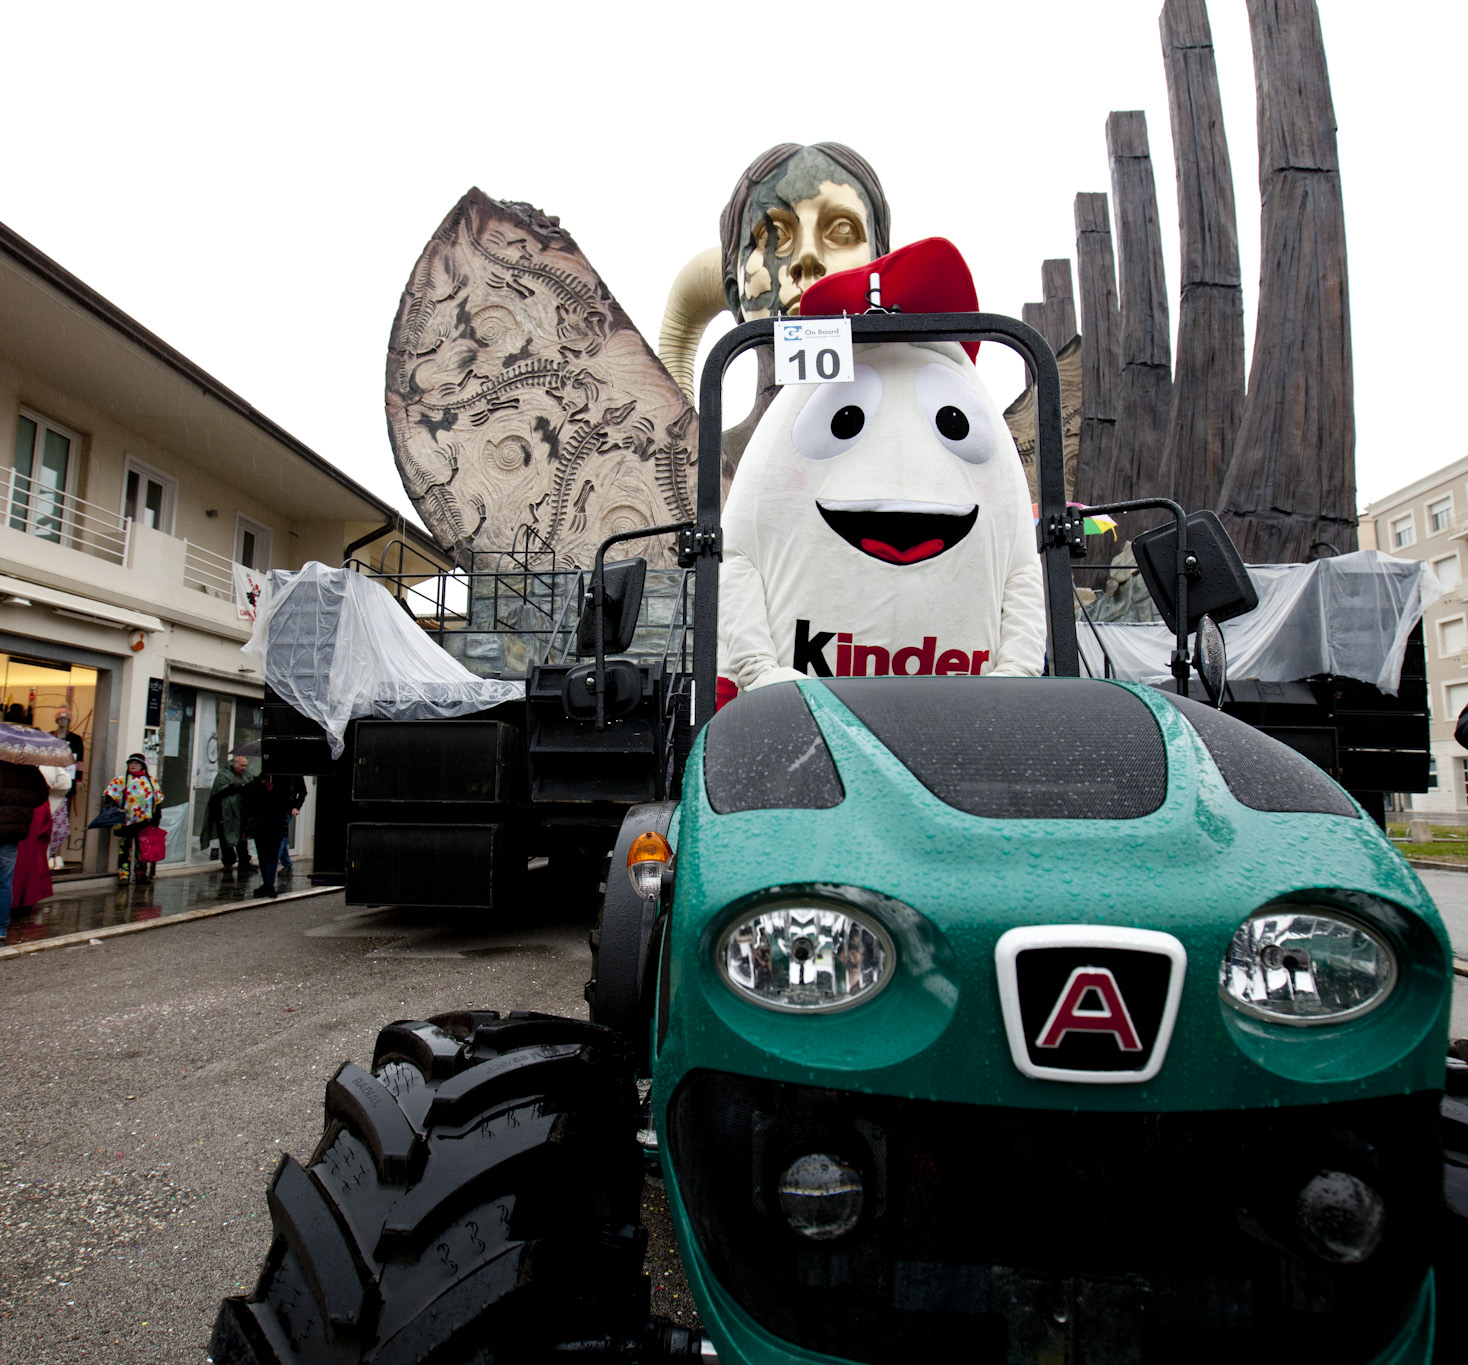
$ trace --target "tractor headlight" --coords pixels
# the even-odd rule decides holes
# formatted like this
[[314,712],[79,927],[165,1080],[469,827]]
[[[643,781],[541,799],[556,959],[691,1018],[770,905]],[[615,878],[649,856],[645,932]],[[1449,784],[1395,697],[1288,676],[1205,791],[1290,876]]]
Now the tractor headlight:
[[1285,905],[1257,912],[1236,931],[1220,969],[1220,989],[1224,999],[1245,1013],[1276,1022],[1298,1024],[1337,1023],[1363,1014],[1384,1002],[1396,982],[1397,968],[1394,954],[1382,935],[1334,910],[1322,907]]
[[738,995],[764,1007],[788,1011],[829,1011],[847,1008],[872,997],[888,982],[896,964],[892,940],[880,923],[848,906],[812,901],[793,901],[762,906],[730,926],[718,940],[717,963],[723,978]]

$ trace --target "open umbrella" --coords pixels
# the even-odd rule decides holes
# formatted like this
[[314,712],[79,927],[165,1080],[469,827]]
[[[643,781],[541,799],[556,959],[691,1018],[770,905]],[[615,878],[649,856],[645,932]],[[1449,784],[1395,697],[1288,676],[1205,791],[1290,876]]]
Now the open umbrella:
[[252,740],[237,745],[230,752],[230,757],[242,756],[249,757],[259,757],[261,752],[260,740]]
[[31,766],[67,766],[77,761],[68,742],[29,726],[0,722],[0,760]]

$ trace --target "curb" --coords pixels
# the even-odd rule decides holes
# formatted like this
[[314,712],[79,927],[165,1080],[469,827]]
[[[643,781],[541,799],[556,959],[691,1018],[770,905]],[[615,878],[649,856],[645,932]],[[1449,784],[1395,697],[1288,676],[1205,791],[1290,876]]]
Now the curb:
[[1439,860],[1427,858],[1406,858],[1409,865],[1416,869],[1443,870],[1468,873],[1468,863],[1455,861]]
[[1453,969],[1455,974],[1464,977],[1468,977],[1468,961],[1455,958],[1453,962]]
[[[46,950],[90,944],[95,941],[218,916],[242,910],[275,905],[288,901],[332,893],[341,890],[336,886],[320,886],[281,894],[274,898],[260,897],[219,906],[205,907],[172,915],[64,935],[13,946],[0,947],[0,961]],[[1464,973],[1468,975],[1468,964],[1464,964]]]

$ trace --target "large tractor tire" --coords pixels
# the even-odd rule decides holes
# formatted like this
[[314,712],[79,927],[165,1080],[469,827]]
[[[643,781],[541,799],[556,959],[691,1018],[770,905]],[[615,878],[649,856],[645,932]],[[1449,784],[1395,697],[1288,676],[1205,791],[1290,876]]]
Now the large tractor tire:
[[307,1167],[283,1156],[267,1194],[274,1236],[254,1294],[223,1301],[210,1349],[215,1365],[518,1365],[572,1352],[623,1360],[698,1357],[698,1336],[648,1319],[648,1286],[642,1269],[646,1236],[639,1217],[644,1166],[635,1139],[638,1103],[627,1046],[607,1028],[537,1014],[466,1012],[392,1024],[379,1034],[371,1074],[348,1062],[327,1085],[325,1132]]
[[592,1020],[615,1031],[628,1042],[640,1073],[647,1071],[649,1031],[654,995],[649,948],[659,927],[659,900],[640,898],[633,889],[626,875],[628,851],[635,837],[649,830],[667,836],[676,807],[671,801],[633,806],[624,817],[616,842],[607,859],[600,887],[601,905],[597,921],[589,936],[593,971],[584,992]]

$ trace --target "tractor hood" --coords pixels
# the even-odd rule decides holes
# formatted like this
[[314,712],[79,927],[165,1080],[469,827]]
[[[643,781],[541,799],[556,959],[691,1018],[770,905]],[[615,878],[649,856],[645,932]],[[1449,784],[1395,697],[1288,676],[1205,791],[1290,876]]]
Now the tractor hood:
[[[1430,897],[1379,830],[1323,771],[1281,744],[1210,708],[1143,687],[1100,680],[930,677],[776,684],[741,697],[711,721],[689,759],[678,837],[677,874],[658,1066],[660,1091],[699,1066],[805,1083],[938,1100],[1061,1109],[1211,1109],[1320,1102],[1441,1086],[1448,943]],[[1154,1069],[1122,1086],[1078,1083],[1059,1068],[1026,1068],[1007,1043],[1003,977],[1016,946],[1044,946],[1045,932],[1096,957],[1108,943],[1154,945],[1172,956],[1166,1037]],[[1373,925],[1392,943],[1402,972],[1390,999],[1370,1015],[1338,1024],[1288,1027],[1251,1018],[1220,998],[1220,970],[1236,929],[1263,906],[1292,901],[1324,906]],[[845,902],[882,926],[895,949],[895,977],[876,997],[833,1015],[778,1013],[739,997],[715,966],[720,936],[760,903],[794,895]]]

